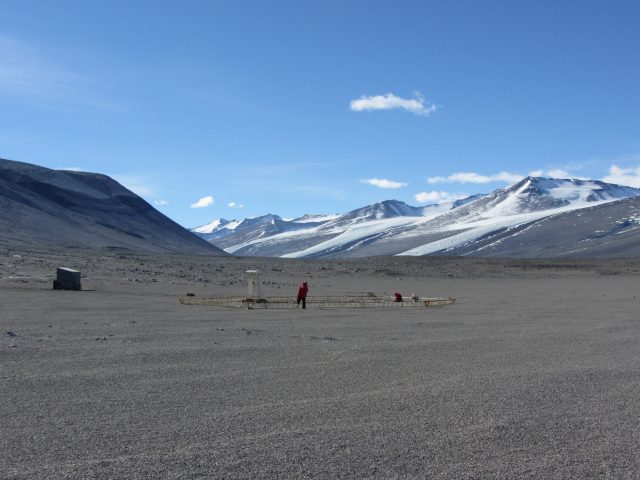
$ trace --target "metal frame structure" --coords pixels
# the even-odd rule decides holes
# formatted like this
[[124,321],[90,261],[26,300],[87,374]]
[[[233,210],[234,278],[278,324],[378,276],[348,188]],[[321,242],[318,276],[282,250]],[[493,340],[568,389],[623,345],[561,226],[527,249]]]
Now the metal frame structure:
[[[307,308],[317,308],[321,309],[336,308],[405,308],[434,307],[455,304],[455,298],[420,298],[399,302],[395,302],[392,297],[362,296],[316,296],[307,298]],[[254,309],[293,309],[298,308],[295,297],[277,297],[255,298],[230,297],[226,298],[210,298],[190,296],[185,296],[178,299],[181,304],[188,305],[198,305]]]

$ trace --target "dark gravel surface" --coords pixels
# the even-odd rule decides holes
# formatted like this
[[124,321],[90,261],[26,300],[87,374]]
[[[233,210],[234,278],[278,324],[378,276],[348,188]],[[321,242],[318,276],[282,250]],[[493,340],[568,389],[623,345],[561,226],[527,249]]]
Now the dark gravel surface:
[[[0,251],[0,479],[273,478],[434,478],[439,479],[510,478],[640,478],[640,287],[639,262],[523,262],[439,259],[421,260],[371,259],[317,262],[126,255],[111,253],[52,253]],[[293,294],[301,277],[309,280],[312,294],[369,291],[457,297],[456,305],[430,309],[302,310],[242,310],[180,305],[175,298],[187,291],[215,295],[236,294],[244,289],[242,271],[252,265],[262,269],[268,295]],[[83,268],[83,292],[50,291],[49,287],[55,264]]]

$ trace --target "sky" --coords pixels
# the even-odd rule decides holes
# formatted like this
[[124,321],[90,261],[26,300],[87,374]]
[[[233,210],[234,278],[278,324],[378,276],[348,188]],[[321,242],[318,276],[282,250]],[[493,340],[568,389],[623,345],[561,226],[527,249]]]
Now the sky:
[[428,1],[183,0],[179,1],[1,0],[0,17],[0,157],[58,169],[74,169],[110,175],[184,227],[195,227],[219,218],[238,219],[272,213],[291,219],[307,213],[341,213],[389,198],[418,206],[496,190],[527,175],[597,179],[640,187],[640,2],[634,0]]

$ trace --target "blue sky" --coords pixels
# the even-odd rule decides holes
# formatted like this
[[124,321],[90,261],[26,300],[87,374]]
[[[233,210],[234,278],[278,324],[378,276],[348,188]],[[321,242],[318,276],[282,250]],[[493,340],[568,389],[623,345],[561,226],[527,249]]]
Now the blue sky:
[[338,213],[393,197],[415,206],[496,189],[526,174],[596,178],[640,187],[640,2],[634,1],[243,1],[58,1],[2,0],[0,22],[0,157],[56,168],[70,168],[110,174],[182,225],[193,227],[220,217],[231,219],[273,213],[292,218],[307,213]]

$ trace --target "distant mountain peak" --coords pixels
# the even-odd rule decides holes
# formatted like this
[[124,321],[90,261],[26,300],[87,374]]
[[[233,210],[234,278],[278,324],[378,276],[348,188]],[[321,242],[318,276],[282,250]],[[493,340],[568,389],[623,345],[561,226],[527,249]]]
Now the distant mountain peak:
[[[241,255],[304,257],[321,257],[404,254],[421,255],[448,251],[480,237],[491,236],[495,230],[506,232],[502,236],[508,236],[510,231],[527,222],[639,195],[640,190],[593,180],[575,179],[562,179],[528,176],[513,184],[488,194],[479,194],[451,202],[414,207],[398,199],[383,200],[350,211],[338,216],[316,219],[311,214],[292,220],[281,220],[236,231],[215,244],[227,251]],[[277,216],[258,217],[263,222]]]
[[451,208],[454,209],[472,202],[487,196],[487,194],[475,194],[464,198],[453,201],[452,206]]
[[328,215],[324,214],[306,214],[302,216],[291,220],[292,222],[301,223],[321,223],[332,220],[338,217],[339,214]]
[[239,222],[236,220],[228,220],[223,218],[219,218],[212,221],[204,225],[199,226],[191,229],[192,232],[199,234],[208,234],[213,232],[216,230],[224,227],[229,228],[234,228]]

